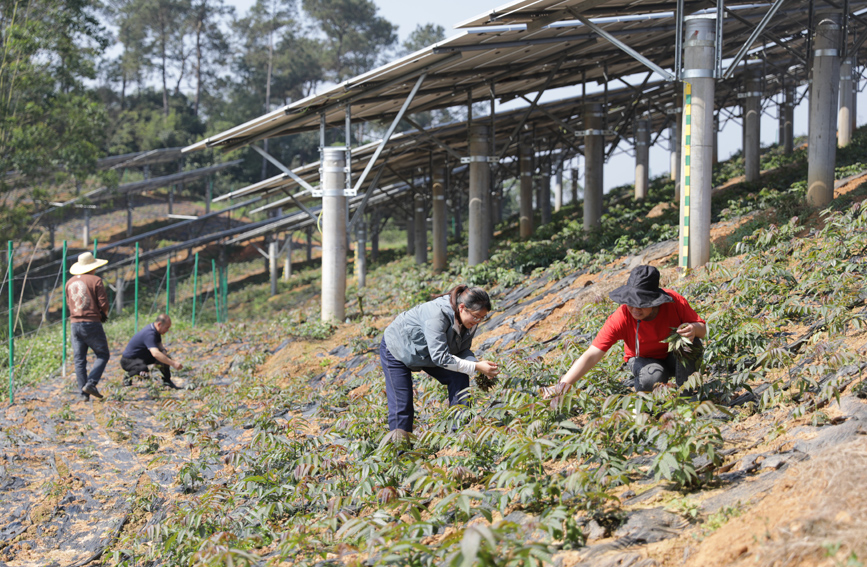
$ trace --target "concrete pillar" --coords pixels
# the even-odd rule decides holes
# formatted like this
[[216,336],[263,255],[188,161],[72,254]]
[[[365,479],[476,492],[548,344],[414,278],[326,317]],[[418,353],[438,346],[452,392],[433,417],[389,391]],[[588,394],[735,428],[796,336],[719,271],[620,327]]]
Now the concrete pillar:
[[853,74],[852,87],[853,91],[851,109],[851,130],[854,132],[857,128],[857,107],[858,89],[859,87],[857,74],[854,73],[855,65],[854,61],[852,66],[853,70]]
[[206,195],[205,204],[205,214],[209,214],[211,210],[211,206],[213,195],[213,176],[209,176],[207,183]]
[[171,186],[169,190],[168,201],[168,213],[169,215],[173,214],[173,208],[174,196],[175,186]]
[[82,231],[82,243],[83,248],[88,248],[89,246],[90,212],[90,208],[84,208],[84,223]]
[[415,239],[414,212],[414,198],[408,198],[408,204],[413,213],[405,213],[405,228],[407,240],[407,245],[406,254],[410,256],[415,256]]
[[784,90],[784,100],[780,110],[780,142],[783,147],[784,156],[792,154],[793,150],[794,132],[793,128],[794,114],[794,102],[795,90],[793,86],[787,85]]
[[684,67],[685,77],[683,85],[684,98],[682,130],[683,156],[681,166],[680,233],[681,252],[679,265],[683,268],[696,268],[707,263],[710,256],[710,246],[713,128],[715,79],[713,78],[714,60],[715,19],[704,17],[687,17],[685,21]]
[[572,175],[571,179],[572,201],[573,205],[576,204],[579,198],[578,168],[575,168],[571,170]]
[[432,193],[433,197],[432,210],[433,224],[432,229],[433,245],[432,243],[433,263],[433,269],[437,272],[441,272],[447,270],[447,239],[448,233],[445,193],[446,173],[444,168],[440,167],[435,167],[432,172]]
[[551,222],[552,215],[551,196],[551,176],[550,172],[545,172],[541,175],[540,182],[540,197],[541,225],[545,225]]
[[845,147],[851,143],[852,133],[852,106],[854,95],[852,84],[852,75],[853,71],[852,60],[847,58],[841,62],[840,69],[840,88],[838,118],[838,147]]
[[367,235],[367,225],[363,218],[358,220],[356,232],[357,242],[355,253],[355,266],[357,281],[357,287],[362,290],[366,285],[366,276],[367,268],[366,257]]
[[488,199],[490,186],[490,170],[487,160],[489,151],[488,126],[480,124],[473,124],[470,131],[469,144],[470,161],[469,168],[469,196],[468,219],[469,227],[468,250],[468,264],[472,266],[482,263],[488,259],[489,231],[489,215],[486,207]]
[[520,158],[519,156],[520,174],[520,216],[519,225],[521,238],[529,238],[533,233],[533,167],[534,149],[529,139],[525,138],[519,146]]
[[649,120],[645,119],[636,120],[635,141],[636,161],[635,170],[634,198],[637,200],[646,199],[649,181],[649,142],[650,144]]
[[671,172],[672,178],[675,182],[674,200],[679,203],[681,192],[681,175],[682,153],[682,116],[683,102],[680,94],[676,97],[675,108],[672,112],[674,121],[670,131],[672,143],[671,153],[670,157],[671,161]]
[[838,52],[842,15],[838,12],[826,12],[817,14],[812,57],[812,82],[810,94],[810,112],[808,152],[808,175],[807,202],[811,207],[826,207],[833,198],[836,151],[837,109],[840,79],[840,61]]
[[558,213],[561,209],[563,204],[563,177],[562,170],[555,172],[553,185],[554,203],[554,211]]
[[126,197],[126,209],[127,222],[126,235],[128,238],[132,236],[133,228],[133,210],[131,198],[128,194]]
[[752,70],[746,75],[743,96],[743,148],[745,172],[745,180],[749,183],[757,183],[760,179],[760,151],[761,93],[761,79],[756,70]]
[[370,214],[370,227],[368,231],[368,235],[371,245],[371,261],[378,261],[379,245],[380,214],[378,209],[373,209]]
[[587,132],[585,136],[585,176],[583,228],[586,232],[600,226],[602,211],[604,150],[604,137],[602,133],[604,126],[604,117],[601,103],[587,103],[584,107],[584,127]]
[[346,198],[343,193],[345,182],[345,148],[332,146],[323,148],[323,163],[322,184],[323,188],[322,207],[322,301],[321,320],[342,322],[345,317],[346,269],[347,260],[346,241],[347,237],[346,222]]
[[718,150],[719,146],[718,142],[719,134],[719,114],[714,112],[713,123],[713,138],[712,161],[712,165],[717,165],[719,161]]
[[287,236],[285,244],[285,250],[284,267],[282,277],[283,281],[287,281],[290,279],[292,272],[292,265],[291,261],[292,249],[292,233],[290,232]]
[[272,297],[277,295],[277,291],[278,273],[277,262],[279,243],[274,237],[268,244],[268,267],[270,279],[270,293]]
[[119,315],[123,312],[124,296],[124,290],[125,284],[124,280],[122,276],[118,275],[116,279],[115,286],[115,313]]
[[424,197],[421,193],[417,193],[414,198],[414,220],[413,224],[415,233],[414,237],[415,251],[415,260],[417,265],[423,265],[427,263],[428,257],[428,237],[426,213],[425,201]]

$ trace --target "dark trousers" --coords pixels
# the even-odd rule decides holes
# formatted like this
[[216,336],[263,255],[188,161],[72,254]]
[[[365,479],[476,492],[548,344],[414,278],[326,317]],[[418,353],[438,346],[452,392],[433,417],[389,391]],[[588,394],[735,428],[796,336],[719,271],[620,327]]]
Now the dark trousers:
[[[88,383],[96,386],[102,376],[110,357],[110,353],[105,333],[102,324],[98,322],[76,322],[71,324],[71,337],[74,365],[79,391]],[[88,348],[92,350],[97,357],[88,375],[87,369],[87,356]]]
[[[674,353],[669,353],[665,359],[657,359],[641,357],[633,357],[627,362],[627,366],[633,375],[635,390],[639,392],[651,392],[657,383],[667,383],[671,377],[675,378],[678,387],[684,384],[689,376],[696,371],[696,362],[691,362],[685,365],[678,360]],[[698,349],[701,345],[700,338],[693,341]]]
[[[380,346],[380,358],[385,378],[388,409],[389,430],[400,429],[412,433],[414,416],[412,370],[392,355],[383,340]],[[438,367],[425,367],[424,371],[448,388],[448,398],[450,407],[457,404],[468,405],[468,394],[463,391],[469,388],[469,376],[464,374]]]
[[152,364],[161,372],[163,381],[169,381],[171,377],[170,367],[165,364],[156,362],[156,361],[149,363],[141,359],[135,358],[129,359],[131,358],[122,357],[120,362],[122,369],[126,371],[128,376],[138,375],[149,370],[149,366]]

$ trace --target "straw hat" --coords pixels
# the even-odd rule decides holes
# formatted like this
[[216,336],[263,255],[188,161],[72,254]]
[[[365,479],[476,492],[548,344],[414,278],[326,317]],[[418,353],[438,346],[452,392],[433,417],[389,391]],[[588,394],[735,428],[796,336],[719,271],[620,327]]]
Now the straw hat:
[[92,271],[107,264],[109,260],[100,259],[96,259],[91,252],[86,252],[79,255],[78,261],[71,266],[70,271],[71,275],[79,275],[91,272]]

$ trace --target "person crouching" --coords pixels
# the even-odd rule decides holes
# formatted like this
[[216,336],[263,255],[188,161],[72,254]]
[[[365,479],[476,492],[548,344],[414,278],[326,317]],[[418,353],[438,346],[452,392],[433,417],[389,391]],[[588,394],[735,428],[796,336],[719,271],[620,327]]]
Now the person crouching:
[[171,327],[171,318],[166,314],[160,314],[153,323],[146,326],[132,337],[124,351],[120,362],[122,367],[126,372],[123,383],[124,387],[132,385],[132,378],[138,376],[146,376],[149,372],[149,366],[153,365],[161,372],[163,384],[169,388],[178,389],[172,380],[170,368],[178,370],[183,368],[182,364],[171,359],[162,344],[162,336],[168,333]]

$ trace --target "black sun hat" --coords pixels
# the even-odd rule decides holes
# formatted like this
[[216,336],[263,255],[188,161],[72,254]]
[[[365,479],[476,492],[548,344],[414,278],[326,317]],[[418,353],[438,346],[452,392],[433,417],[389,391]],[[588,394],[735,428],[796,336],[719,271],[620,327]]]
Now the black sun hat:
[[642,308],[655,307],[673,301],[672,297],[659,288],[660,274],[656,267],[646,265],[642,265],[633,269],[626,284],[610,292],[609,296],[612,301],[633,307]]

